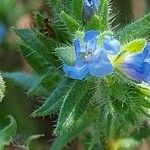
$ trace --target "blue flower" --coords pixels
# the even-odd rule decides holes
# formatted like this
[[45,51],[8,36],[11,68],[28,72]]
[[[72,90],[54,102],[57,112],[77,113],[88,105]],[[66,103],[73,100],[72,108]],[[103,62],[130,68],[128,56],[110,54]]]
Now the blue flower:
[[74,42],[74,46],[76,58],[75,65],[73,66],[67,65],[69,64],[64,64],[64,66],[63,68],[67,76],[71,78],[81,80],[83,79],[89,74],[96,77],[102,77],[112,73],[113,71],[113,67],[110,61],[107,56],[107,54],[111,54],[113,55],[117,54],[120,48],[120,43],[116,40],[110,37],[106,37],[104,38],[104,42],[101,47],[97,44],[97,40],[99,35],[97,31],[92,30],[85,32],[83,44],[79,39],[75,39]]
[[100,4],[100,0],[84,0],[83,11],[83,17],[85,21],[89,21],[94,14],[98,11],[98,8]]
[[143,51],[139,53],[133,54],[128,57],[124,59],[123,64],[122,62],[121,67],[124,73],[130,78],[134,80],[136,80],[140,82],[144,82],[148,84],[150,84],[150,43],[148,43],[145,47]]
[[6,28],[4,24],[0,23],[0,44],[2,42],[5,36],[7,28],[6,30]]

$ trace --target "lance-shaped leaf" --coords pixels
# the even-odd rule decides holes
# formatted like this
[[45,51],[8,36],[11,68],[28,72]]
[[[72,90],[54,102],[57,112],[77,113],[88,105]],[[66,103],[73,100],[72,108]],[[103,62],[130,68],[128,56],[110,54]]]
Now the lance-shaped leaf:
[[20,36],[23,41],[22,47],[22,51],[28,62],[32,66],[35,71],[39,72],[39,70],[45,71],[49,66],[54,66],[54,62],[53,60],[54,58],[51,52],[50,54],[46,53],[49,51],[47,47],[45,45],[37,36],[35,32],[28,29],[14,29],[14,30],[18,36]]
[[100,17],[101,26],[103,30],[107,28],[108,22],[108,0],[100,0],[100,3],[98,11],[99,19]]
[[27,150],[30,150],[30,146],[33,141],[38,139],[39,138],[45,136],[43,135],[33,135],[28,138],[27,139],[25,142],[25,147],[26,145]]
[[141,38],[145,38],[149,36],[150,36],[150,14],[147,14],[147,15],[131,24],[127,26],[122,30],[121,30],[116,34],[116,38],[119,38],[120,42],[124,43],[132,41],[134,39]]
[[43,15],[38,12],[37,11],[35,15],[36,27],[37,29],[41,30],[42,28],[44,17],[42,16]]
[[73,7],[73,13],[74,17],[80,21],[82,20],[83,16],[83,0],[74,0],[72,1]]
[[77,21],[72,18],[72,17],[68,15],[67,15],[63,10],[60,15],[63,21],[67,27],[71,32],[73,32],[77,31],[80,27],[80,26]]
[[[76,121],[78,115],[76,114],[79,114],[77,111],[79,110],[80,113],[81,116],[82,114],[86,108],[86,107],[83,108],[81,104],[81,100],[82,102],[84,97],[85,99],[85,95],[87,95],[90,88],[92,84],[90,82],[86,81],[82,82],[76,81],[72,87],[66,94],[63,101],[59,115],[57,123],[57,126],[55,132],[57,133],[65,131],[69,129]],[[89,100],[87,99],[85,100],[88,100],[83,102],[87,104]],[[78,108],[80,107],[81,109]],[[80,111],[81,110],[82,108],[82,111]]]
[[83,132],[89,127],[91,122],[90,122],[92,117],[94,116],[86,115],[82,115],[79,120],[77,120],[75,125],[72,127],[70,132],[66,132],[63,134],[58,136],[55,140],[50,149],[51,150],[61,150],[63,146],[79,135],[79,134]]
[[15,120],[12,116],[8,116],[8,117],[10,120],[10,124],[4,128],[4,129],[0,131],[0,150],[3,150],[5,146],[9,144],[9,141],[10,143],[13,137],[14,136],[15,136],[17,128],[17,124]]
[[5,83],[1,75],[0,76],[0,103],[2,101],[4,96],[5,90]]
[[103,32],[105,30],[106,26],[103,21],[100,20],[99,16],[95,15],[91,18],[91,19],[87,26],[87,29],[90,30],[97,30]]
[[67,79],[65,79],[61,81],[56,87],[51,94],[46,100],[43,105],[33,112],[32,115],[32,116],[36,117],[34,116],[46,116],[51,114],[51,113],[56,111],[62,102],[65,94],[66,93],[69,91],[72,86],[73,82],[72,84],[71,80]]

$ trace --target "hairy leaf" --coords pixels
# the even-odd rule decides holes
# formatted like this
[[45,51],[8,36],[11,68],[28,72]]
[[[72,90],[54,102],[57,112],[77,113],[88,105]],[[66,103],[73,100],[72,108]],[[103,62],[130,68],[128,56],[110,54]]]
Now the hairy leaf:
[[129,42],[134,39],[143,38],[147,38],[150,34],[149,35],[150,31],[150,20],[149,22],[150,18],[150,14],[147,14],[147,15],[140,19],[127,26],[123,29],[119,31],[116,35],[116,38],[119,38],[120,42],[125,43]]
[[80,22],[82,20],[83,16],[83,0],[72,0],[73,6],[73,14],[77,20],[78,19]]
[[72,83],[70,83],[71,81],[67,79],[62,80],[57,86],[56,84],[56,87],[47,99],[45,100],[44,104],[32,113],[32,116],[44,116],[49,115],[58,109],[58,106],[60,106],[60,102],[61,104],[65,94],[65,92],[66,94],[71,87],[72,85]]
[[10,143],[13,137],[14,136],[15,136],[17,128],[17,124],[15,120],[12,116],[8,116],[8,117],[10,120],[10,124],[0,131],[0,150],[3,150],[5,146],[9,144],[9,141]]
[[88,126],[89,128],[91,121],[90,123],[91,117],[90,119],[85,115],[83,115],[80,119],[76,121],[75,125],[72,127],[70,132],[66,132],[61,135],[60,135],[57,137],[52,145],[53,146],[49,149],[53,150],[57,150],[55,149],[60,150],[61,150],[63,146],[69,142],[76,137],[86,129],[87,129]]
[[[82,109],[80,112],[80,116],[83,113],[86,108],[82,108],[81,101],[83,101],[83,98],[85,98],[85,95],[88,94],[88,90],[90,89],[91,85],[91,83],[87,81],[81,82],[76,81],[72,87],[66,94],[63,101],[59,115],[59,117],[57,123],[56,132],[62,132],[66,130],[72,126],[75,122],[78,115],[76,117],[76,114],[79,114],[79,112],[78,111]],[[89,99],[86,99],[87,100],[83,102],[85,103],[88,104]]]
[[101,29],[103,29],[103,32],[105,28],[106,30],[108,23],[108,0],[100,0],[100,4],[98,12],[98,14],[100,18],[101,25]]
[[71,32],[73,32],[77,31],[80,27],[80,25],[75,21],[77,20],[74,20],[71,16],[67,15],[63,10],[60,15],[63,21],[67,27]]
[[33,141],[38,139],[39,138],[45,136],[43,135],[33,135],[28,138],[27,139],[25,142],[25,143],[27,150],[30,150],[30,146]]
[[99,16],[95,15],[91,18],[91,19],[87,26],[87,30],[97,30],[103,32],[106,27],[106,25],[100,20]]

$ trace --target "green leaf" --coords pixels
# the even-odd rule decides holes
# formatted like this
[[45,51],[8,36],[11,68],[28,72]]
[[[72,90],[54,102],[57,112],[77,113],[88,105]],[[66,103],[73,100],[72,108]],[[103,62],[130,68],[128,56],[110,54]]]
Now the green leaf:
[[80,22],[82,20],[83,14],[83,0],[74,0],[72,1],[73,7],[73,14],[75,17],[76,20],[77,18]]
[[13,80],[21,85],[26,88],[30,88],[37,84],[39,81],[40,79],[41,81],[41,77],[35,74],[31,74],[20,72],[13,72],[9,73],[3,73],[3,74],[5,78],[9,78],[9,79]]
[[87,30],[97,30],[103,32],[105,30],[106,26],[100,19],[99,16],[95,15],[91,18],[91,19],[87,26]]
[[108,0],[100,0],[100,4],[99,8],[98,13],[100,19],[101,25],[101,29],[102,31],[106,30],[108,23]]
[[64,97],[64,94],[68,92],[70,89],[73,83],[70,83],[72,82],[68,79],[66,79],[62,80],[57,86],[56,84],[56,87],[50,95],[46,100],[43,105],[33,112],[32,115],[32,116],[36,117],[34,116],[45,116],[49,115],[54,112],[58,109],[58,106],[60,106],[60,102],[61,104]]
[[42,29],[43,21],[44,17],[38,12],[37,11],[35,15],[36,27],[39,31],[40,30]]
[[85,128],[86,130],[88,126],[89,127],[91,123],[90,120],[92,118],[88,119],[90,118],[87,118],[91,116],[86,117],[88,116],[87,115],[83,115],[80,119],[76,121],[76,124],[72,127],[70,132],[66,132],[61,135],[60,135],[57,137],[52,145],[53,146],[49,149],[52,150],[61,150],[63,146],[79,135],[80,133],[84,132]]
[[126,43],[132,41],[133,39],[144,38],[148,38],[146,37],[150,36],[150,14],[145,15],[143,18],[142,18],[127,26],[122,30],[121,30],[116,34],[116,38],[119,38],[119,41],[122,43]]
[[38,139],[39,138],[45,136],[43,135],[33,135],[28,138],[27,139],[25,142],[25,143],[27,150],[30,150],[30,146],[33,141]]
[[72,66],[73,65],[75,64],[75,58],[76,60],[75,55],[75,53],[73,47],[58,47],[60,48],[56,48],[55,50],[57,54],[57,55],[60,59],[62,61],[67,64]]
[[[28,29],[14,29],[14,30],[18,36],[20,36],[24,43],[23,46],[24,46],[23,53],[24,54],[25,52],[25,57],[32,55],[32,57],[28,60],[30,61],[36,57],[37,61],[34,61],[40,67],[42,67],[43,66],[45,68],[51,66],[55,66],[54,63],[53,59],[54,59],[53,55],[52,53],[48,55],[47,52],[49,51],[45,45],[37,36],[35,32]],[[41,63],[41,66],[40,65],[39,63]],[[33,66],[36,67],[36,65]],[[29,52],[31,53],[28,53]]]
[[146,44],[146,40],[144,39],[138,39],[131,41],[132,42],[125,44],[127,45],[124,45],[122,49],[124,49],[122,50],[130,53],[135,53],[139,52],[143,50]]
[[[63,101],[59,115],[57,123],[56,132],[56,133],[65,131],[69,129],[76,121],[77,117],[79,117],[78,113],[79,114],[82,115],[82,114],[86,108],[87,107],[82,107],[81,103],[82,103],[84,97],[88,94],[88,90],[89,90],[92,84],[91,83],[87,81],[81,82],[76,81],[74,84],[66,94]],[[89,99],[86,99],[87,100],[83,102],[85,103],[88,104]]]
[[5,90],[5,83],[1,75],[0,76],[0,102],[2,102],[4,96]]
[[73,32],[77,31],[80,27],[80,25],[75,21],[77,20],[74,20],[71,16],[67,15],[63,10],[60,15],[63,21],[67,27],[71,32]]
[[[150,90],[147,90],[147,91],[148,93],[145,92],[146,90],[147,89],[144,89],[143,88],[142,92],[140,88],[139,95],[139,101],[142,106],[148,109],[150,109],[150,93],[149,95],[150,91]],[[144,90],[144,92],[143,91]]]
[[12,116],[8,116],[8,117],[10,120],[10,124],[4,128],[4,129],[0,131],[0,150],[4,150],[4,147],[9,144],[10,141],[11,143],[13,136],[15,136],[17,128],[17,124],[15,120]]
[[21,44],[20,47],[23,54],[26,60],[34,70],[36,72],[39,74],[47,72],[48,65],[44,62],[46,61],[42,59],[45,59],[34,50],[30,48],[26,45],[25,44]]

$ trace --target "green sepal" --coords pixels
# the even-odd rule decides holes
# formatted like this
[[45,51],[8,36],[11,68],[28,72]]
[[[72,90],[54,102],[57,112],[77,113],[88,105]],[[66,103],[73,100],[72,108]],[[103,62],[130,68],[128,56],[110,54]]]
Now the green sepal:
[[146,40],[144,39],[138,39],[134,40],[127,44],[123,46],[122,50],[130,53],[135,53],[139,52],[143,50],[146,44]]
[[62,11],[60,15],[63,21],[67,27],[71,32],[74,32],[80,28],[80,26],[76,20],[75,20],[70,16],[63,11]]
[[77,31],[75,34],[75,38],[80,40],[81,44],[84,40],[85,33],[81,31]]
[[15,136],[17,129],[17,124],[15,120],[12,116],[8,116],[8,117],[10,120],[10,124],[4,128],[4,129],[0,131],[0,150],[4,150],[4,147],[9,144],[12,140],[13,136]]
[[5,90],[5,83],[2,77],[1,76],[0,74],[0,102],[2,102],[4,96]]
[[60,47],[55,49],[55,50],[57,54],[57,55],[60,59],[61,60],[65,63],[72,66],[75,64],[75,53],[73,47],[68,47],[70,46],[66,47]]

